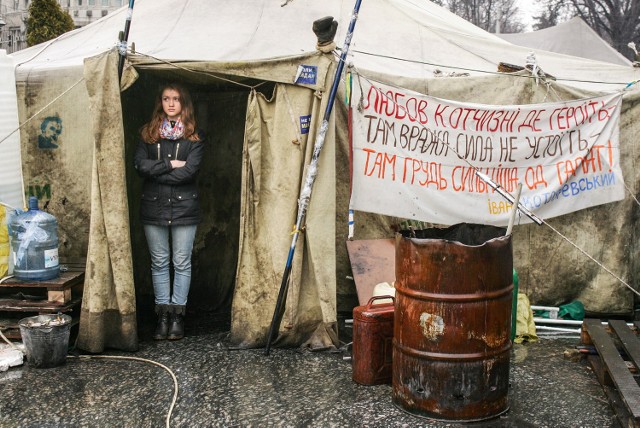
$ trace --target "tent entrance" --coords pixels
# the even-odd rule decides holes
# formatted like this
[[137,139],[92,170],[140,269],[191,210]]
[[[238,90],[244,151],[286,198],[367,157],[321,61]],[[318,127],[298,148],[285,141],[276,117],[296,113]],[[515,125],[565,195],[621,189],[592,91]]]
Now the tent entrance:
[[206,78],[195,81],[168,71],[138,70],[139,77],[134,84],[121,94],[125,132],[127,185],[137,309],[142,320],[153,317],[153,290],[151,282],[149,253],[139,215],[142,180],[133,169],[133,155],[138,141],[139,129],[150,118],[156,93],[163,82],[174,81],[183,84],[190,92],[194,102],[198,125],[207,135],[207,147],[198,178],[203,219],[198,228],[192,262],[192,281],[187,308],[189,316],[198,319],[213,314],[222,315],[227,322],[230,316],[238,257],[242,160],[242,152],[246,110],[249,91],[243,87]]

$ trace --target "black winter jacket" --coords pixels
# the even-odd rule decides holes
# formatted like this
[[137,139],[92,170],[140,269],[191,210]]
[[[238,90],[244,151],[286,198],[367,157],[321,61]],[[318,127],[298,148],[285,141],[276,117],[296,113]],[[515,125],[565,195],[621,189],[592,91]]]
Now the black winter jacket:
[[[141,220],[143,224],[161,225],[165,226],[178,225],[191,225],[199,223],[201,216],[198,198],[198,190],[196,179],[203,156],[205,144],[205,135],[198,130],[199,141],[191,141],[187,139],[170,140],[162,139],[154,144],[148,144],[141,140],[138,144],[134,159],[135,167],[139,175],[143,177],[144,181],[141,199]],[[172,168],[170,160],[182,160],[187,162],[183,167]]]

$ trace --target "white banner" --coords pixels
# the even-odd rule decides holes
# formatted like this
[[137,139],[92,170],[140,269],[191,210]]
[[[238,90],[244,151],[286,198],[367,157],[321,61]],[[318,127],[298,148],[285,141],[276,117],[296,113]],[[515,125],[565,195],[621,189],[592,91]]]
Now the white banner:
[[[622,94],[614,94],[601,97],[562,102],[528,105],[498,106],[453,102],[379,84],[373,86],[363,79],[353,87],[352,186],[351,209],[447,225],[463,222],[506,226],[513,206],[475,174],[476,168],[514,196],[520,182],[523,186],[520,202],[540,218],[550,218],[586,208],[623,199],[625,194],[619,159],[619,122]],[[524,215],[520,222],[531,222]]]

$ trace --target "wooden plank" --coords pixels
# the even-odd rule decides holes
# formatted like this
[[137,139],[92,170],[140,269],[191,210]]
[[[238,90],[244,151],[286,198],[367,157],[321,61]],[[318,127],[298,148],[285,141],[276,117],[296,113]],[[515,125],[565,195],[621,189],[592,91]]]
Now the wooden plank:
[[71,310],[82,301],[82,297],[77,297],[62,305],[53,303],[46,300],[30,300],[8,299],[0,299],[0,311],[21,312],[34,312],[49,313],[66,312]]
[[49,290],[47,294],[47,300],[50,302],[54,302],[60,304],[68,303],[71,299],[71,289],[67,289],[60,291],[55,291]]
[[[7,339],[16,340],[22,340],[21,334],[19,326],[19,319],[12,322],[7,323],[6,320],[0,320],[0,326],[2,327],[3,333]],[[72,335],[73,333],[73,328],[79,324],[79,317],[73,317],[69,327],[72,329]]]
[[[601,381],[600,382],[612,408],[613,408],[621,427],[631,427],[636,428],[640,426],[638,423],[633,421],[628,411],[616,389],[609,384]],[[587,358],[594,371],[598,375],[599,381],[600,379],[600,374],[607,373],[598,355],[589,355]]]
[[69,271],[65,272],[62,272],[58,278],[46,281],[22,281],[15,278],[11,278],[1,283],[0,287],[20,287],[24,288],[37,287],[45,287],[49,290],[64,290],[84,282],[84,272],[76,272]]
[[358,297],[359,305],[366,305],[373,294],[374,289],[376,285],[383,282],[387,282],[391,283],[395,281],[395,239],[373,239],[371,240],[361,240],[347,241],[346,244]]
[[620,355],[613,341],[610,336],[603,327],[600,320],[594,319],[586,319],[584,322],[591,339],[616,387],[632,418],[637,422],[640,417],[640,387],[633,376],[630,372],[625,362]]
[[627,325],[625,321],[621,320],[609,320],[609,324],[620,340],[628,356],[629,356],[636,368],[640,368],[640,341],[636,335]]
[[60,257],[59,261],[61,265],[62,264],[80,264],[85,265],[86,263],[86,257]]
[[588,359],[595,374],[597,378],[599,383],[604,387],[609,386],[610,388],[613,384],[612,380],[600,359],[600,356],[596,355],[588,355]]
[[72,259],[64,258],[60,258],[60,266],[61,272],[67,271],[76,272],[84,272],[86,269],[86,258],[70,258]]

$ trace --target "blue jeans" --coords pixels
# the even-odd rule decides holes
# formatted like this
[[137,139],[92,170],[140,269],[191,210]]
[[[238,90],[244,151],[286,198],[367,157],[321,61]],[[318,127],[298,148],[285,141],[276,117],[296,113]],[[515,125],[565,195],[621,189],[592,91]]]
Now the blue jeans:
[[[191,279],[191,258],[197,225],[159,226],[155,225],[143,225],[151,257],[151,272],[156,304],[186,305]],[[170,269],[171,252],[173,255],[172,259],[174,270],[173,292],[171,296]],[[169,248],[169,238],[171,234],[172,249]]]

